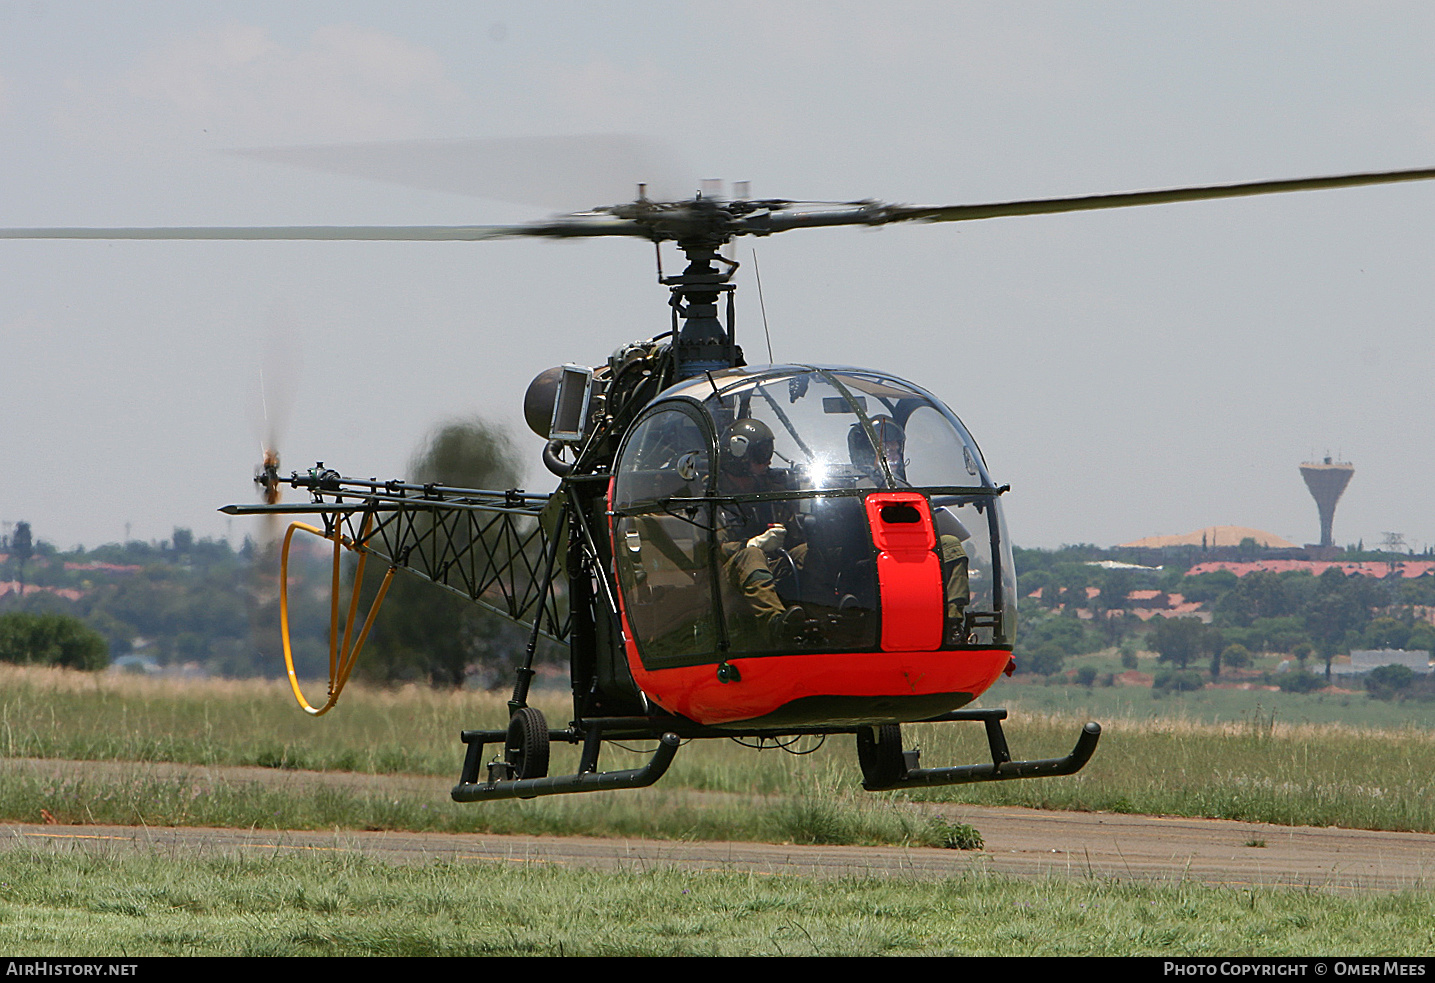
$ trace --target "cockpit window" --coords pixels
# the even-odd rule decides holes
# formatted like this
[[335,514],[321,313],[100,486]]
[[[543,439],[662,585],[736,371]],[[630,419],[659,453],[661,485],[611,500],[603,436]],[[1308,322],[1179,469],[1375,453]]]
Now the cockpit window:
[[998,496],[976,446],[958,419],[933,396],[896,378],[860,370],[778,365],[705,374],[670,388],[630,434],[619,456],[614,491],[614,549],[627,617],[643,663],[650,668],[698,664],[720,651],[727,658],[801,652],[875,652],[884,645],[884,619],[907,617],[883,592],[893,587],[869,505],[879,495],[899,504],[876,509],[882,523],[926,523],[932,600],[922,602],[940,623],[939,648],[951,649],[1011,644],[1015,621],[1015,586]]
[[979,450],[960,422],[943,406],[929,395],[900,380],[873,374],[834,372],[834,378],[860,402],[868,404],[866,412],[874,420],[889,421],[896,426],[886,426],[902,440],[900,462],[895,453],[888,453],[894,477],[902,484],[917,487],[990,485]]
[[840,488],[888,488],[991,485],[975,445],[955,417],[931,397],[896,379],[859,373],[797,370],[743,378],[726,386],[712,385],[704,403],[720,435],[740,421],[753,420],[772,433],[772,467],[786,473],[792,490],[822,490]]
[[710,479],[711,442],[693,405],[680,401],[653,413],[635,427],[620,457],[613,497],[615,508],[637,507],[642,514],[615,517],[613,547],[620,586],[626,601],[626,615],[646,663],[654,667],[689,664],[704,659],[719,648],[721,636],[713,602],[710,507],[663,510],[660,505],[673,497],[692,498],[706,495]]
[[791,490],[820,490],[844,487],[889,487],[889,472],[879,454],[873,453],[870,422],[862,412],[862,399],[855,400],[821,373],[811,371],[760,377],[731,386],[709,395],[704,404],[721,435],[740,421],[755,421],[772,433],[772,467],[784,473]]
[[624,506],[637,502],[658,501],[675,496],[700,496],[705,494],[710,474],[710,440],[694,415],[675,408],[653,414],[637,426],[631,436],[619,466],[614,497],[615,505]]

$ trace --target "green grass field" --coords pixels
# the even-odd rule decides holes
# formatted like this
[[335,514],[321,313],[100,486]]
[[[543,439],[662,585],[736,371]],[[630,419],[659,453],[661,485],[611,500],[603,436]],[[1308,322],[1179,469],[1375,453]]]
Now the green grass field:
[[[1373,699],[1363,692],[1333,691],[1304,694],[1284,693],[1253,684],[1249,689],[1210,687],[1193,692],[1160,694],[1147,687],[1056,685],[1024,676],[1020,682],[999,682],[988,695],[1002,705],[1033,712],[1088,715],[1095,719],[1178,717],[1212,723],[1232,723],[1260,716],[1291,724],[1333,724],[1374,729],[1395,730],[1407,727],[1435,728],[1435,705],[1417,701],[1384,701]],[[1150,673],[1154,668],[1154,661],[1142,660],[1141,670]]]
[[[460,728],[500,725],[506,713],[501,695],[410,688],[392,691],[353,688],[330,716],[313,720],[297,710],[285,687],[255,682],[168,682],[29,669],[0,671],[0,747],[7,758],[52,758],[294,768],[432,777],[415,791],[354,791],[325,787],[278,791],[238,783],[202,795],[183,778],[140,776],[125,781],[61,779],[13,768],[0,772],[0,820],[39,822],[41,808],[59,821],[250,826],[269,828],[356,828],[704,837],[827,843],[925,843],[927,819],[910,804],[934,801],[1208,817],[1285,824],[1435,832],[1435,731],[1408,725],[1393,730],[1284,722],[1278,703],[1231,723],[1208,723],[1183,714],[1170,717],[1032,713],[1015,704],[1007,731],[1015,757],[1038,758],[1064,754],[1087,716],[1104,717],[1105,732],[1094,760],[1077,776],[872,795],[862,791],[850,738],[805,742],[803,755],[742,747],[730,741],[695,741],[684,747],[658,788],[667,800],[661,810],[618,793],[470,805],[447,801],[460,761]],[[983,729],[972,725],[919,725],[903,729],[928,766],[985,760]],[[605,752],[605,768],[633,767],[644,755],[617,749]],[[553,771],[576,766],[576,748],[555,747]],[[542,703],[554,723],[568,719],[562,698],[550,694]],[[1047,688],[1011,686],[1014,697]]]
[[[1065,754],[1084,718],[1101,718],[1107,729],[1094,760],[1080,776],[876,795],[862,793],[850,740],[832,740],[800,756],[709,740],[685,746],[662,784],[641,795],[614,793],[460,806],[446,800],[460,761],[459,729],[500,724],[506,715],[501,695],[352,688],[335,712],[315,721],[298,711],[285,687],[254,682],[173,682],[28,669],[0,671],[0,800],[0,820],[292,828],[453,830],[816,843],[945,845],[922,800],[1204,816],[1282,823],[1435,831],[1435,731],[1406,724],[1394,730],[1300,721],[1278,697],[1217,724],[1171,699],[1111,689],[1099,695],[1162,703],[1174,716],[1109,712],[1095,703],[1037,709],[1031,694],[1084,695],[1080,687],[1009,686],[1011,750],[1020,758]],[[550,865],[493,864],[389,866],[355,855],[253,859],[217,855],[196,860],[120,853],[16,851],[0,854],[0,948],[13,953],[61,955],[914,954],[1135,955],[1427,954],[1435,950],[1435,901],[1427,891],[1345,898],[1311,890],[1132,884],[1094,878],[1032,881],[973,874],[933,882],[899,877],[831,880],[668,869],[607,873]],[[260,766],[277,775],[296,768],[403,776],[370,789],[309,784],[282,790],[252,780],[203,784],[186,774],[147,774],[137,762]],[[980,727],[907,727],[926,765],[972,762],[986,753]],[[119,777],[102,777],[97,766],[54,778],[20,758],[111,762]],[[548,693],[541,702],[554,723],[567,720],[563,699]],[[605,751],[607,767],[630,767],[641,755]],[[574,764],[576,750],[555,751],[555,769]]]
[[56,855],[0,853],[0,948],[12,956],[298,955],[507,956],[546,955],[872,956],[877,955],[1411,955],[1435,952],[1435,899],[1427,892],[1344,899],[1309,891],[1217,888],[1188,883],[1157,886],[1074,880],[1029,881],[974,874],[939,880],[864,877],[833,880],[667,869],[608,873],[551,866],[503,864],[382,865],[355,855],[251,859],[217,856],[196,861],[105,853]]

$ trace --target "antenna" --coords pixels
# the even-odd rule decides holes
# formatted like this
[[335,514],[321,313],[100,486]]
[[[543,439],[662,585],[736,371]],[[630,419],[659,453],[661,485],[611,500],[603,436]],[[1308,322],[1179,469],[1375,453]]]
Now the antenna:
[[760,276],[760,272],[757,262],[756,252],[754,247],[752,254],[760,307],[768,351],[770,364],[775,363],[771,342],[767,316],[765,310],[765,304]]

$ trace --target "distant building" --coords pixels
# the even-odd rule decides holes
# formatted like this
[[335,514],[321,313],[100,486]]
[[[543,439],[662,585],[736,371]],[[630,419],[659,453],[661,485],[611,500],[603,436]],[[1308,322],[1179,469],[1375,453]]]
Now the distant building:
[[1411,651],[1400,649],[1382,649],[1380,650],[1355,650],[1350,653],[1351,660],[1350,664],[1332,664],[1331,669],[1332,675],[1351,676],[1361,676],[1369,673],[1377,668],[1388,665],[1400,665],[1405,666],[1418,674],[1427,674],[1431,672],[1430,657],[1432,653],[1425,651]]
[[1133,570],[1151,572],[1161,572],[1164,568],[1159,565],[1145,565],[1112,560],[1101,560],[1099,561],[1086,561],[1085,565],[1111,570]]
[[[1136,589],[1129,592],[1119,606],[1105,609],[1101,616],[1109,618],[1118,617],[1130,613],[1144,622],[1154,617],[1192,617],[1209,624],[1212,616],[1210,612],[1201,610],[1201,602],[1186,601],[1183,595],[1154,589]],[[1090,620],[1098,615],[1089,607],[1075,607],[1074,612],[1081,620]],[[1086,601],[1090,602],[1101,596],[1101,589],[1094,587],[1087,587],[1084,592]],[[1029,598],[1040,600],[1043,595],[1043,587],[1028,593]],[[1067,609],[1064,603],[1059,609]]]
[[1297,549],[1297,545],[1271,533],[1249,527],[1231,526],[1212,526],[1185,534],[1147,537],[1133,542],[1122,544],[1117,548],[1158,549],[1182,546],[1196,546],[1206,549],[1237,547],[1247,539],[1253,540],[1258,546],[1269,549]]
[[1424,560],[1358,561],[1332,561],[1276,559],[1244,562],[1219,560],[1199,563],[1189,568],[1186,575],[1193,576],[1218,570],[1227,570],[1239,577],[1258,571],[1278,573],[1303,571],[1317,577],[1330,568],[1338,569],[1347,576],[1361,576],[1377,579],[1392,577],[1411,579],[1435,575],[1435,561]]

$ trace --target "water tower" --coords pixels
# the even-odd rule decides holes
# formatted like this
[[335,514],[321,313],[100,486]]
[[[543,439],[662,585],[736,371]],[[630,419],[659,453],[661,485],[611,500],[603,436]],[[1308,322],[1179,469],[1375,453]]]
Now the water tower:
[[1307,486],[1318,507],[1321,529],[1320,548],[1333,547],[1332,525],[1336,505],[1354,472],[1353,466],[1348,462],[1335,462],[1329,455],[1320,462],[1308,462],[1300,465],[1300,471]]

